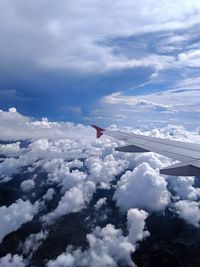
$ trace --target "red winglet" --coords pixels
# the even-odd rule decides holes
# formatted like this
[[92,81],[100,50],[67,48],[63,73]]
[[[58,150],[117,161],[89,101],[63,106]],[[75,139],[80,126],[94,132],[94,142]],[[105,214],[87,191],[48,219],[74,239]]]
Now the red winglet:
[[101,132],[105,131],[105,130],[95,125],[92,125],[92,127],[96,129],[97,133],[96,132],[97,136],[96,134],[97,138],[99,138],[104,134]]

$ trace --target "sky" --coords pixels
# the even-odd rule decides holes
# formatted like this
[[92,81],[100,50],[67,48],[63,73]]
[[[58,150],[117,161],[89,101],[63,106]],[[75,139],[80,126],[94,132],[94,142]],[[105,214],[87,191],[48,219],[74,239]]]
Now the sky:
[[199,102],[200,96],[200,79],[199,75],[200,59],[199,27],[200,23],[200,2],[196,0],[163,1],[147,0],[135,1],[131,0],[101,1],[94,0],[72,1],[51,1],[1,0],[0,6],[0,108],[5,111],[14,106],[23,115],[40,119],[46,116],[49,120],[79,122],[86,125],[95,123],[104,126],[112,124],[135,126],[139,125],[153,127],[170,124],[180,124],[188,128],[194,128],[199,126],[200,108]]
[[[32,261],[38,250],[45,252],[40,261],[48,267],[57,266],[118,266],[123,265],[135,266],[130,255],[139,248],[138,242],[155,236],[150,230],[148,222],[154,213],[165,217],[165,211],[196,233],[200,226],[200,190],[198,180],[194,177],[176,177],[160,175],[159,170],[174,163],[173,160],[154,153],[133,154],[116,152],[114,148],[121,145],[120,141],[103,137],[96,140],[95,131],[90,124],[133,132],[137,128],[137,133],[164,138],[199,143],[200,93],[200,31],[200,0],[142,0],[138,1],[130,0],[101,1],[93,0],[54,1],[0,0],[0,176],[0,188],[4,193],[5,199],[1,196],[0,217],[0,242],[2,250],[0,252],[0,266],[33,266]],[[83,220],[73,219],[73,235],[67,236],[71,222],[68,217],[83,215]],[[80,228],[88,227],[83,241],[77,234]],[[54,243],[50,254],[44,245],[53,239]],[[87,248],[82,250],[82,244],[73,245],[80,240],[88,243]],[[39,223],[39,228],[35,229],[35,223]],[[192,256],[189,261],[199,259]],[[188,252],[193,253],[191,246]],[[61,241],[63,246],[59,247]]]

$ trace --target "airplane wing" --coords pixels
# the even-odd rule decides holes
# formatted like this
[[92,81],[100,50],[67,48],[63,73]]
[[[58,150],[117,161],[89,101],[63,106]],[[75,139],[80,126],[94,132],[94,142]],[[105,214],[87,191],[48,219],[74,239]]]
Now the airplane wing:
[[185,142],[178,141],[159,138],[141,135],[132,133],[128,133],[121,131],[109,131],[101,128],[95,125],[91,125],[96,129],[98,139],[103,134],[117,139],[126,141],[127,145],[120,147],[115,148],[116,151],[135,153],[154,152],[179,161],[181,162],[172,165],[166,168],[160,170],[160,174],[179,176],[200,176],[200,144],[196,144]]

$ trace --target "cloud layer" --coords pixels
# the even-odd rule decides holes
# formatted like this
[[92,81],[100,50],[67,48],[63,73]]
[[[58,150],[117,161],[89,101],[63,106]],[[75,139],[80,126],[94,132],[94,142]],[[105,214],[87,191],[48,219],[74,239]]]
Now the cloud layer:
[[[67,266],[118,266],[122,264],[134,266],[131,256],[138,248],[138,241],[151,237],[151,234],[146,226],[146,222],[152,213],[163,212],[170,209],[173,215],[198,229],[200,217],[199,200],[200,191],[196,186],[194,177],[167,177],[159,174],[159,169],[172,163],[172,160],[153,153],[139,154],[127,154],[114,151],[114,147],[119,146],[122,141],[112,140],[105,136],[95,141],[95,131],[90,127],[68,123],[50,122],[45,119],[39,121],[26,117],[19,113],[14,108],[6,112],[2,111],[0,115],[2,131],[1,136],[2,141],[8,139],[11,143],[3,142],[0,146],[2,157],[0,165],[2,186],[13,187],[21,194],[11,201],[9,205],[0,207],[1,223],[0,238],[4,248],[6,237],[12,238],[12,234],[15,230],[17,236],[27,222],[32,223],[35,219],[40,227],[38,232],[30,232],[18,243],[16,253],[12,254],[8,251],[0,260],[0,265],[23,266],[31,263],[37,252],[48,242],[54,229],[63,223],[70,221],[73,216],[86,214],[82,224],[88,227],[85,237],[88,246],[83,248],[69,243],[53,257],[46,258],[47,266],[59,266],[63,264]],[[134,129],[126,127],[120,129],[125,131],[143,133],[153,136],[178,139],[199,142],[198,131],[188,132],[183,127],[170,125],[164,128],[145,131],[141,129]],[[120,217],[113,221],[109,221],[118,213]],[[118,129],[113,124],[109,129]],[[26,138],[26,142],[21,140]]]
[[[1,25],[0,30],[2,35],[1,54],[3,60],[9,59],[8,64],[14,61],[16,63],[28,62],[43,68],[64,69],[80,69],[83,71],[101,71],[111,69],[125,68],[143,65],[156,64],[154,57],[141,60],[134,59],[129,59],[122,55],[117,55],[114,51],[115,46],[109,45],[105,45],[105,40],[108,39],[131,36],[137,34],[153,32],[183,29],[187,28],[199,23],[200,4],[196,0],[179,1],[178,5],[173,1],[162,1],[158,3],[154,0],[148,1],[144,0],[137,3],[130,1],[123,1],[119,0],[114,3],[110,1],[103,3],[96,1],[91,2],[84,0],[81,4],[77,2],[69,3],[62,1],[57,5],[48,1],[38,2],[35,6],[22,0],[19,5],[14,2],[10,3],[3,1],[1,5]],[[171,37],[170,42],[181,41],[181,39]],[[8,55],[11,50],[13,55]]]

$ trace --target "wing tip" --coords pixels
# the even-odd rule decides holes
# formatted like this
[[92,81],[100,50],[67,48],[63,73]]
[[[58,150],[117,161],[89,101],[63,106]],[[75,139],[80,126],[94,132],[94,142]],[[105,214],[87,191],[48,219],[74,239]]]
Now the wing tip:
[[103,135],[103,131],[104,131],[106,130],[95,125],[92,125],[93,128],[96,129],[96,137],[99,138]]

